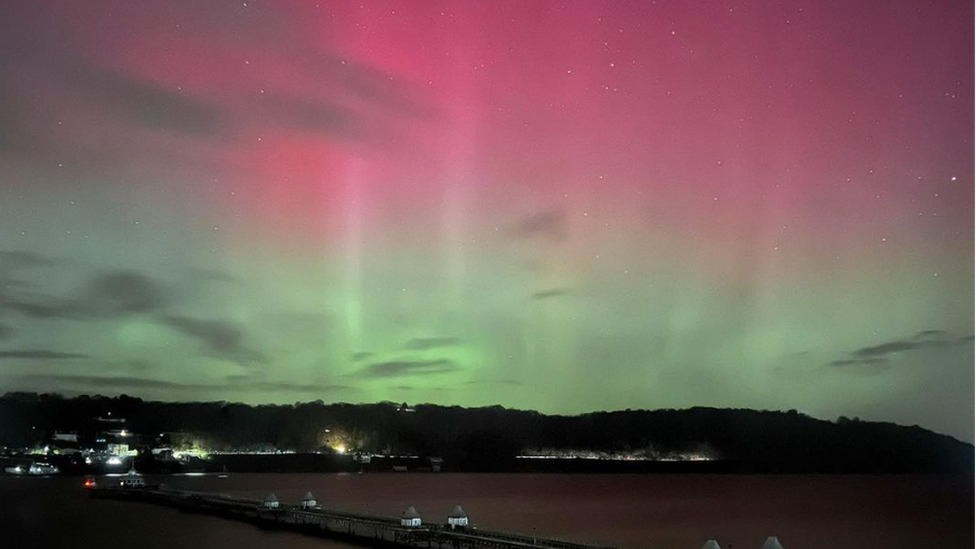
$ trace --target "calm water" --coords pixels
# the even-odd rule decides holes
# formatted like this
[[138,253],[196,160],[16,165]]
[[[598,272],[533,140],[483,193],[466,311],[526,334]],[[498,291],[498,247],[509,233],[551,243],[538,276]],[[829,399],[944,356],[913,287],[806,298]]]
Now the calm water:
[[[566,539],[651,549],[698,549],[708,536],[741,549],[757,549],[768,534],[777,534],[787,549],[828,549],[973,547],[974,479],[970,477],[672,476],[413,474],[362,474],[235,474],[226,480],[213,477],[165,477],[154,479],[174,487],[260,497],[274,491],[283,501],[297,501],[306,490],[312,490],[325,507],[395,516],[408,505],[415,505],[426,520],[440,521],[459,502],[479,527],[545,535]],[[81,487],[82,478],[26,478],[0,477],[0,546],[5,547],[211,549],[222,546],[249,549],[347,549],[347,545],[293,533],[265,531],[251,525],[142,504],[89,499]]]

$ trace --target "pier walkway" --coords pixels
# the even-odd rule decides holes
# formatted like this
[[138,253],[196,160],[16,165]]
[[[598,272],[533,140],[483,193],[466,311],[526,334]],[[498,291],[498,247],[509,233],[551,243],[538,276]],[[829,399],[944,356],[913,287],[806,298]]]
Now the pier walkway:
[[[556,539],[477,529],[467,525],[467,518],[459,506],[450,517],[463,519],[463,525],[422,524],[419,516],[411,506],[401,519],[358,514],[320,508],[309,493],[301,505],[284,504],[272,495],[264,500],[235,497],[225,494],[168,489],[164,487],[146,486],[97,487],[91,485],[90,492],[92,497],[136,501],[173,507],[184,511],[201,513],[250,522],[265,528],[287,529],[373,547],[396,549],[416,548],[421,549],[616,549],[609,546],[575,543]],[[770,536],[760,549],[784,549],[776,537]],[[722,549],[716,541],[709,539],[701,549]]]
[[403,526],[401,519],[357,514],[319,508],[304,508],[300,506],[275,502],[275,507],[268,507],[266,501],[231,496],[223,494],[174,490],[157,487],[134,488],[98,487],[90,489],[92,497],[117,499],[162,505],[186,511],[203,513],[255,523],[263,527],[290,529],[372,546],[382,545],[387,546],[446,549],[511,549],[532,547],[546,549],[616,549],[608,546],[589,545],[553,539],[475,529],[470,527],[453,527],[437,524],[423,524],[419,526]]

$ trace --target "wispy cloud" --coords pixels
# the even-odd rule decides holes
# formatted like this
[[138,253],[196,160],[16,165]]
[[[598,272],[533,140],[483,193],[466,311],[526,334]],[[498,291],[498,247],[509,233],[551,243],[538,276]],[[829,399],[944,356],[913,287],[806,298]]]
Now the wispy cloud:
[[150,276],[131,270],[104,271],[93,277],[71,297],[65,298],[32,293],[6,294],[0,295],[0,304],[5,308],[29,317],[41,319],[62,319],[82,320],[94,318],[116,318],[141,313],[147,313],[157,311],[167,302],[169,294],[165,288]]
[[846,366],[865,365],[882,367],[886,367],[889,362],[887,358],[875,357],[869,357],[865,358],[848,358],[831,361],[828,365],[833,366]]
[[465,382],[466,385],[489,385],[493,384],[498,385],[504,385],[516,387],[525,385],[523,383],[515,379],[477,379]]
[[417,338],[409,340],[405,345],[405,348],[411,350],[427,350],[436,348],[451,347],[460,345],[463,341],[459,338],[453,337],[432,337],[430,338]]
[[355,374],[356,377],[377,378],[395,377],[409,375],[427,375],[454,372],[460,369],[458,365],[452,361],[447,359],[424,361],[392,361],[370,364]]
[[161,319],[163,323],[186,335],[200,340],[214,356],[231,360],[242,363],[259,362],[264,362],[265,358],[261,353],[247,346],[244,342],[243,332],[235,325],[225,321],[200,319],[174,315],[163,315]]
[[243,378],[236,382],[224,383],[188,383],[128,376],[98,376],[43,374],[31,374],[13,377],[13,379],[25,383],[37,384],[46,388],[54,386],[71,386],[97,389],[108,388],[130,390],[148,389],[182,391],[225,391],[231,388],[235,391],[275,391],[310,394],[333,392],[352,390],[350,386],[338,384],[301,384],[267,381],[247,381]]
[[[258,123],[285,130],[317,134],[334,139],[382,141],[389,138],[403,122],[427,119],[438,114],[419,88],[372,65],[353,60],[338,44],[331,47],[320,29],[313,33],[297,31],[290,10],[268,10],[257,24],[247,18],[230,19],[213,4],[189,0],[149,1],[133,6],[114,5],[111,13],[129,29],[152,31],[157,43],[167,43],[194,57],[199,66],[217,66],[229,52],[256,41],[266,45],[263,55],[276,57],[279,69],[310,85],[299,90],[287,83],[263,82],[261,92],[240,84],[253,76],[228,74],[208,90],[198,88],[191,94],[132,69],[125,52],[98,56],[82,45],[99,40],[97,26],[75,24],[69,32],[57,31],[79,18],[72,11],[48,2],[4,1],[3,20],[17,21],[0,29],[0,44],[11,59],[0,66],[0,81],[13,83],[0,91],[0,150],[40,162],[72,150],[85,156],[88,168],[111,172],[121,169],[116,147],[84,142],[84,135],[61,131],[44,131],[47,112],[31,107],[37,81],[58,89],[71,89],[76,113],[114,126],[120,142],[126,144],[128,159],[170,157],[189,164],[203,161],[199,152],[224,144],[228,138]],[[186,41],[179,27],[160,22],[177,20],[210,26],[206,41]],[[173,146],[175,140],[192,140],[196,147]]]
[[568,288],[554,288],[536,292],[530,295],[530,298],[534,300],[542,300],[569,295],[570,291]]
[[31,360],[54,360],[77,359],[89,358],[89,355],[78,353],[63,352],[43,349],[26,349],[22,350],[6,350],[0,351],[0,358]]
[[96,276],[86,287],[82,302],[88,313],[97,316],[119,316],[134,313],[152,312],[159,309],[167,299],[168,293],[154,278],[135,271],[113,271]]
[[[172,303],[172,291],[151,276],[134,270],[113,270],[98,273],[66,298],[29,292],[0,293],[0,306],[23,316],[39,320],[67,319],[77,321],[96,319],[119,319],[140,315],[148,319],[157,321],[201,342],[209,355],[242,363],[262,362],[266,359],[260,352],[247,346],[242,329],[233,323],[223,320],[201,319],[168,312]],[[20,252],[4,252],[21,263],[44,264],[46,260],[42,257]],[[4,332],[11,328],[4,324]]]
[[329,384],[325,385],[315,384],[304,384],[281,382],[258,382],[241,384],[241,387],[248,390],[263,391],[276,391],[296,393],[317,393],[343,391],[352,390],[351,386],[339,384]]
[[893,355],[905,352],[917,351],[927,349],[952,347],[972,343],[972,336],[953,337],[946,332],[939,330],[923,330],[910,337],[884,342],[879,344],[860,348],[851,352],[845,357],[829,362],[828,366],[863,366],[886,367]]
[[513,237],[523,239],[539,236],[543,236],[556,241],[562,240],[566,237],[565,222],[565,212],[561,209],[551,209],[531,215],[520,220],[513,224],[508,233]]
[[0,269],[7,270],[11,270],[27,268],[44,267],[53,265],[55,262],[51,259],[47,257],[33,252],[20,250],[0,250]]

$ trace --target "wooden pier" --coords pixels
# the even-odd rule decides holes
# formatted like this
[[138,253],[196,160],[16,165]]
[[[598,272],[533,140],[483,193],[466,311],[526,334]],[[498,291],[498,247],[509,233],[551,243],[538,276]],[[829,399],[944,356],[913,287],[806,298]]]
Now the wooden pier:
[[190,512],[202,513],[249,522],[268,528],[286,529],[372,546],[428,548],[435,549],[516,549],[531,547],[546,549],[615,549],[609,546],[589,545],[553,539],[476,529],[471,527],[452,528],[446,525],[426,524],[419,526],[403,526],[400,519],[357,514],[319,508],[308,508],[274,501],[274,508],[267,501],[235,497],[224,494],[173,490],[162,487],[131,488],[127,487],[96,487],[89,489],[92,497],[117,499],[162,505]]

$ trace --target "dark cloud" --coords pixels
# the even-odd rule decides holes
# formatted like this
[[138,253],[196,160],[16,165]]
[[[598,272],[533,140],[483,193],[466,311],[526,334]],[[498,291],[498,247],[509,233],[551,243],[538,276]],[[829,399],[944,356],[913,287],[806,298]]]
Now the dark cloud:
[[[8,324],[0,323],[0,340],[9,339],[16,330]],[[2,305],[2,301],[0,301],[0,305]]]
[[153,312],[159,309],[167,301],[168,293],[162,286],[149,276],[133,271],[107,271],[96,275],[72,297],[64,298],[34,293],[20,292],[15,294],[3,293],[0,297],[0,306],[33,318],[48,319],[62,318],[77,320],[96,318],[115,318],[133,314]]
[[62,352],[42,349],[29,349],[25,350],[8,350],[0,351],[0,358],[20,359],[31,360],[54,360],[75,359],[90,358],[86,354]]
[[272,89],[250,105],[251,111],[280,125],[302,131],[353,140],[383,138],[397,118],[430,119],[436,115],[430,105],[421,99],[419,90],[395,81],[390,74],[367,65],[356,62],[337,52],[323,51],[307,57],[307,62],[299,64],[299,69],[313,72],[329,85],[311,89],[304,96]]
[[323,52],[320,58],[312,61],[312,70],[336,70],[337,82],[341,83],[337,88],[337,97],[341,97],[344,102],[365,101],[380,113],[407,115],[414,118],[429,119],[437,114],[430,104],[424,101],[421,90],[407,86],[402,83],[393,84],[393,75],[376,67],[353,61],[339,51]]
[[945,332],[934,330],[926,330],[918,333],[914,336],[908,338],[886,342],[878,345],[866,347],[853,351],[851,354],[856,357],[884,357],[891,354],[896,353],[924,348],[953,346],[957,344],[956,340],[944,338]]
[[536,292],[530,295],[530,298],[534,300],[543,300],[556,297],[565,296],[569,294],[570,292],[568,288],[554,288],[550,289]]
[[360,119],[353,111],[339,104],[330,104],[320,100],[287,99],[280,97],[268,102],[266,108],[271,116],[281,125],[302,131],[319,133],[334,134],[349,138],[363,137],[364,130]]
[[101,119],[114,120],[124,127],[143,128],[154,131],[171,131],[195,135],[216,133],[223,116],[219,109],[180,93],[176,88],[158,84],[149,79],[126,73],[125,69],[108,67],[98,62],[96,56],[86,55],[82,49],[73,48],[70,42],[91,31],[78,28],[60,32],[58,28],[70,19],[69,11],[48,2],[18,3],[12,1],[5,11],[7,21],[15,20],[19,23],[2,25],[3,37],[0,42],[7,54],[5,63],[0,64],[0,76],[15,83],[0,103],[5,118],[12,114],[27,143],[16,143],[17,135],[3,135],[5,149],[31,149],[44,144],[45,140],[31,133],[36,121],[25,115],[33,101],[24,95],[30,92],[27,83],[35,84],[39,81],[70,92],[72,101],[96,111]]
[[394,377],[408,375],[428,375],[452,372],[461,369],[453,361],[446,359],[424,361],[393,361],[370,364],[354,375],[358,377],[377,378]]
[[54,297],[35,294],[27,296],[16,296],[0,295],[0,306],[7,310],[14,311],[29,317],[41,319],[70,318],[77,319],[75,315],[77,308],[75,302]]
[[[228,18],[225,10],[189,0],[139,2],[138,7],[122,2],[102,3],[87,10],[58,2],[9,0],[0,4],[0,50],[6,53],[0,67],[0,121],[0,150],[50,164],[53,159],[100,172],[121,170],[117,149],[89,139],[83,134],[52,130],[52,111],[36,90],[53,89],[64,94],[74,112],[98,125],[111,126],[129,154],[151,159],[167,158],[187,164],[215,162],[200,152],[221,144],[250,126],[265,125],[321,135],[332,139],[381,141],[395,133],[402,121],[431,117],[432,109],[420,88],[373,66],[355,60],[328,41],[327,29],[317,28],[315,32],[296,32],[293,10],[252,6],[247,12],[262,16]],[[264,80],[260,93],[246,75],[228,73],[228,82],[217,78],[218,86],[181,90],[177,80],[149,76],[135,67],[155,61],[139,47],[127,51],[123,45],[140,42],[137,37],[148,32],[162,51],[171,43],[189,63],[202,68],[224,67],[229,62],[228,52],[243,51],[248,44],[263,43],[259,58],[274,59],[280,73],[292,75],[286,83]],[[158,138],[166,133],[193,139],[197,146],[183,149]],[[194,31],[214,42],[185,42],[184,38]],[[294,91],[293,81],[310,83],[299,93]],[[92,44],[116,44],[115,48],[98,51]],[[235,55],[237,63],[248,61]]]
[[417,338],[409,340],[405,345],[405,348],[411,350],[424,350],[447,347],[459,346],[462,342],[461,338],[451,337],[434,337],[432,338]]
[[873,346],[863,348],[853,351],[851,354],[858,357],[882,357],[889,354],[912,350],[922,347],[923,345],[917,342],[908,340],[901,340],[888,342]]
[[912,336],[875,345],[859,348],[849,353],[847,357],[829,362],[828,366],[867,366],[882,367],[887,365],[893,355],[904,352],[935,348],[942,348],[958,346],[966,343],[966,338],[954,338],[944,331],[938,330],[923,330]]
[[222,126],[224,115],[221,110],[204,102],[196,101],[169,88],[157,85],[146,80],[131,77],[118,71],[102,70],[94,66],[81,66],[72,71],[61,71],[62,75],[70,80],[76,93],[85,93],[93,104],[98,106],[100,112],[128,126],[139,126],[158,131],[167,131],[195,135],[210,135],[218,133]]
[[82,300],[82,305],[91,316],[102,316],[113,317],[136,313],[143,313],[158,310],[166,301],[166,292],[155,280],[150,277],[134,271],[115,271],[102,274],[94,278],[86,288]]
[[350,358],[350,361],[357,362],[373,357],[374,353],[366,351],[358,352],[353,354]]
[[239,387],[250,390],[263,391],[278,391],[300,393],[316,393],[353,390],[353,388],[347,385],[335,384],[326,385],[312,384],[301,384],[281,382],[257,382],[253,383],[243,383]]
[[513,225],[509,231],[510,236],[522,239],[538,236],[542,236],[555,241],[563,240],[566,236],[565,221],[565,212],[560,209],[553,209],[534,214],[520,220]]
[[888,358],[875,357],[842,359],[832,361],[827,365],[834,366],[853,366],[857,365],[874,366],[887,366],[889,362]]
[[242,363],[261,362],[265,360],[262,354],[255,350],[249,348],[244,342],[244,336],[241,330],[233,324],[224,321],[199,319],[182,316],[170,315],[162,315],[160,318],[162,322],[188,336],[199,339],[214,356],[231,360]]
[[226,321],[198,319],[181,315],[164,313],[163,309],[170,300],[170,292],[150,276],[131,270],[107,271],[96,275],[73,296],[65,298],[33,293],[21,292],[15,295],[0,294],[0,307],[37,319],[59,319],[84,320],[106,318],[119,318],[140,314],[147,315],[178,331],[201,341],[212,355],[242,363],[263,362],[265,357],[245,344],[242,331],[235,325]]

